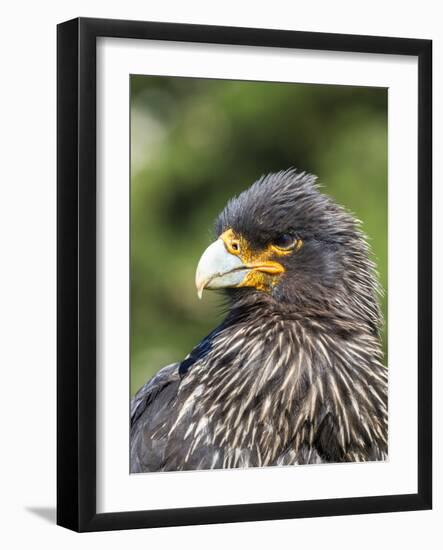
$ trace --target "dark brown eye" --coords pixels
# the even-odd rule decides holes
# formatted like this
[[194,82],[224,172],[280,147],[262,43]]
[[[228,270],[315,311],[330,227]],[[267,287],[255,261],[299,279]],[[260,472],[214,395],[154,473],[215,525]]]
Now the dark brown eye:
[[273,244],[279,248],[286,249],[290,249],[294,247],[296,243],[296,240],[293,235],[287,234],[280,234],[275,240],[274,238]]

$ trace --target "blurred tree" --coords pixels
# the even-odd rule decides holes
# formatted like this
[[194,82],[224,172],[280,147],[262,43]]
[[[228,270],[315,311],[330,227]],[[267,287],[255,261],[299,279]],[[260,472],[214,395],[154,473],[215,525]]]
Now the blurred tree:
[[[213,221],[228,199],[247,187],[262,174],[292,166],[317,174],[324,190],[359,218],[371,244],[383,287],[387,291],[387,89],[375,88],[216,80],[168,77],[132,76],[131,81],[131,389],[133,393],[159,369],[169,363],[182,359],[222,318],[219,298],[212,293],[205,293],[202,301],[198,301],[194,285],[194,271],[201,253],[212,240]],[[381,304],[386,318],[387,300],[386,292]]]

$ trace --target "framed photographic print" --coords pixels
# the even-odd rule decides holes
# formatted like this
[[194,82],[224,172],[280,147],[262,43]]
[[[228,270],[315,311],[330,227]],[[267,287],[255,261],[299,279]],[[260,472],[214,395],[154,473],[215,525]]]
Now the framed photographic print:
[[88,531],[430,509],[432,504],[431,347],[431,41],[425,40],[80,18],[58,25],[58,524],[77,531]]

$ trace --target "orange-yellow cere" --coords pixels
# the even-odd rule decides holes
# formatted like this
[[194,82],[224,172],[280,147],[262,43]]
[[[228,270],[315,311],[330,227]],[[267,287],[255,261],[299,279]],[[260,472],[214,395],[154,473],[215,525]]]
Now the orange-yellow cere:
[[[246,239],[241,235],[237,235],[232,229],[228,229],[219,237],[223,240],[228,252],[239,257],[247,268],[251,268],[251,270],[237,287],[254,287],[258,290],[264,291],[269,290],[277,283],[279,276],[286,270],[281,263],[275,261],[275,257],[283,257],[292,253],[292,249],[283,249],[271,244],[265,248],[260,250],[253,250]],[[303,244],[301,240],[297,240],[295,244],[295,250],[298,251]]]

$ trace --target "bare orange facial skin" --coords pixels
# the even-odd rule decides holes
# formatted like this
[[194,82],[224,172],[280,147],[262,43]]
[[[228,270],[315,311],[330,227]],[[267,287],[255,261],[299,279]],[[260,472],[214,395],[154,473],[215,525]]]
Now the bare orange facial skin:
[[[247,268],[251,270],[247,274],[238,287],[252,287],[262,291],[269,291],[278,281],[279,276],[286,270],[281,263],[275,261],[275,257],[283,257],[292,253],[294,247],[286,250],[271,244],[266,248],[258,251],[252,249],[246,239],[242,236],[235,233],[232,229],[227,229],[220,237],[223,241],[228,252],[239,257]],[[301,241],[295,241],[295,249],[298,250],[301,246]]]

